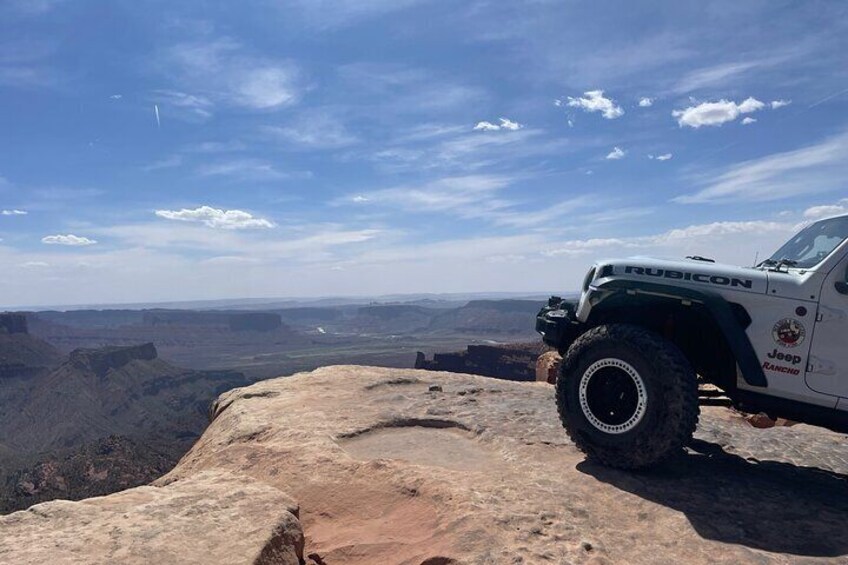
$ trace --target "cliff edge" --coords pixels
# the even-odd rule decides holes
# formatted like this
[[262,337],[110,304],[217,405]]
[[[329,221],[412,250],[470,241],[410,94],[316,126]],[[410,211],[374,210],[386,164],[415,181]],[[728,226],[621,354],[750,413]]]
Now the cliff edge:
[[78,502],[52,501],[0,518],[0,562],[33,563],[179,562],[184,563],[380,564],[443,565],[465,563],[784,563],[840,563],[848,556],[848,533],[843,522],[848,509],[848,449],[843,435],[803,425],[757,430],[725,408],[705,405],[693,447],[660,469],[635,475],[587,463],[568,440],[556,417],[552,387],[544,383],[517,383],[467,375],[410,370],[339,366],[267,381],[225,393],[215,403],[209,428],[173,471],[151,485]]

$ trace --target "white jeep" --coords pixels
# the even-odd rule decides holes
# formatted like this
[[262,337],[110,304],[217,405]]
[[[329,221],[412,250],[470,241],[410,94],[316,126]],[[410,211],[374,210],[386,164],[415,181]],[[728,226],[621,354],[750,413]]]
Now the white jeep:
[[739,409],[848,431],[848,214],[821,220],[806,226],[770,258],[751,268],[722,265],[696,255],[683,261],[640,258],[596,262],[587,275],[579,299],[569,301],[554,296],[538,315],[536,327],[545,342],[563,355],[556,386],[557,405],[562,424],[576,445],[588,456],[610,466],[632,469],[654,465],[689,442],[699,416],[697,376],[723,390]]

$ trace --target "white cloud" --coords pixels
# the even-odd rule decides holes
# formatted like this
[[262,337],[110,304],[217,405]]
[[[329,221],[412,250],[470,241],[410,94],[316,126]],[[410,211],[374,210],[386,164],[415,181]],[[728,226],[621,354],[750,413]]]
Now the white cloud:
[[654,99],[649,97],[641,97],[638,103],[639,107],[650,107],[654,104]]
[[500,130],[500,126],[487,121],[481,121],[476,124],[473,129],[476,131],[495,131]]
[[791,104],[791,100],[785,100],[779,99],[781,100],[777,100],[771,101],[770,105],[772,109],[778,109],[782,107],[787,106]]
[[741,124],[744,125],[749,125],[757,122],[757,119],[749,116],[747,116],[741,120]]
[[49,235],[42,238],[42,243],[52,245],[81,246],[89,246],[97,243],[97,241],[83,236],[78,236],[71,234],[64,235],[58,234],[56,235]]
[[[565,256],[570,257],[588,254],[598,254],[600,250],[608,248],[607,253],[633,253],[627,250],[638,248],[658,252],[696,247],[705,250],[722,241],[738,241],[738,237],[749,241],[753,237],[760,237],[776,246],[782,237],[790,235],[795,230],[795,224],[753,220],[752,221],[718,222],[691,225],[683,228],[677,228],[653,235],[619,238],[597,238],[581,240],[569,240],[543,250],[542,254],[548,256]],[[714,254],[719,250],[713,249]]]
[[808,219],[815,220],[831,216],[843,214],[848,214],[848,199],[841,199],[838,204],[814,206],[805,210],[803,216]]
[[588,112],[601,112],[604,118],[609,119],[615,119],[624,115],[624,111],[620,106],[616,105],[612,99],[604,97],[604,90],[585,91],[583,97],[568,97],[567,106],[580,108]]
[[555,247],[543,251],[542,254],[546,256],[570,256],[583,255],[594,251],[600,248],[615,247],[619,248],[624,247],[634,247],[633,244],[624,239],[614,238],[595,238],[583,240],[572,240],[561,242]]
[[611,152],[607,154],[605,158],[609,160],[617,160],[621,159],[626,155],[626,151],[625,151],[620,148],[616,146]]
[[0,215],[5,216],[14,216],[27,215],[28,213],[27,211],[16,209],[5,209],[0,211]]
[[833,190],[844,190],[845,179],[848,174],[848,132],[843,132],[817,144],[790,151],[770,155],[731,166],[703,182],[706,186],[694,194],[677,197],[674,201],[682,203],[767,201]]
[[272,223],[265,219],[257,218],[247,212],[239,210],[227,210],[219,209],[208,206],[201,206],[195,209],[167,210],[155,210],[156,216],[171,220],[201,223],[208,227],[227,230],[242,229],[270,228],[274,227]]
[[119,100],[123,98],[122,94],[113,94],[108,97],[113,100]]
[[674,110],[671,115],[676,118],[680,127],[686,126],[696,128],[703,126],[718,126],[736,119],[741,115],[757,111],[765,107],[764,103],[752,97],[750,97],[739,103],[723,99],[716,102],[706,102],[680,110]]
[[672,159],[673,155],[670,153],[667,153],[655,156],[651,154],[648,155],[648,158],[652,160],[665,161]]
[[50,264],[46,262],[42,261],[27,261],[20,264],[23,268],[46,268],[50,266]]
[[505,118],[499,118],[500,124],[496,124],[486,121],[479,122],[472,128],[476,131],[492,131],[505,130],[516,131],[524,127],[523,124],[518,123]]

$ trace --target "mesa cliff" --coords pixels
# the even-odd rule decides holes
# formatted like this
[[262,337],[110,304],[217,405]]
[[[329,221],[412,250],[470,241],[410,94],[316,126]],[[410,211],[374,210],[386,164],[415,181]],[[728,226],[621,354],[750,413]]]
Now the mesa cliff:
[[209,428],[172,471],[150,485],[80,502],[52,501],[0,518],[0,563],[230,563],[336,565],[404,564],[408,565],[582,563],[844,563],[848,552],[848,534],[843,521],[848,509],[848,452],[843,435],[804,425],[757,430],[725,407],[704,406],[693,446],[657,470],[639,473],[618,472],[586,461],[564,434],[556,415],[552,387],[545,383],[520,383],[452,373],[366,367],[336,366],[231,390],[214,402]]
[[[146,483],[168,471],[201,434],[208,421],[207,412],[210,402],[223,391],[252,382],[238,371],[200,371],[178,368],[160,359],[153,343],[74,350],[64,359],[50,344],[28,334],[25,319],[19,316],[23,323],[6,324],[7,332],[0,332],[0,513],[21,509],[36,503],[57,498],[76,499],[105,494]],[[11,317],[0,315],[0,322]],[[8,333],[9,325],[17,331]]]

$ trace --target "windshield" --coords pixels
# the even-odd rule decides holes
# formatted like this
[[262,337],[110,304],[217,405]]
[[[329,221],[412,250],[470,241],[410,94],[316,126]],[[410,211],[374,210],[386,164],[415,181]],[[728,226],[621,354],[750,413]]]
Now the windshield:
[[800,268],[810,268],[818,264],[823,260],[841,243],[848,237],[848,216],[818,221],[806,227],[784,245],[769,259],[763,262],[764,265],[783,265]]

